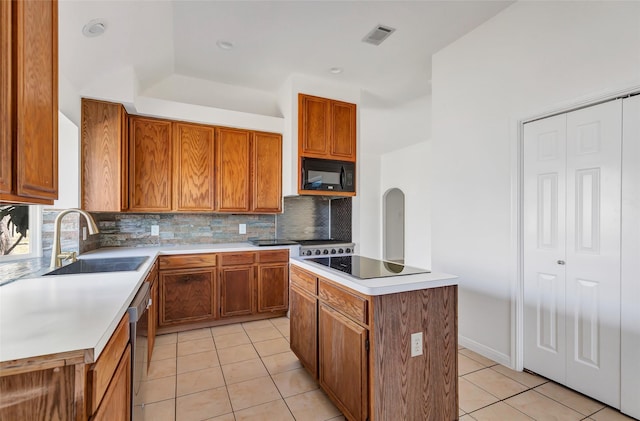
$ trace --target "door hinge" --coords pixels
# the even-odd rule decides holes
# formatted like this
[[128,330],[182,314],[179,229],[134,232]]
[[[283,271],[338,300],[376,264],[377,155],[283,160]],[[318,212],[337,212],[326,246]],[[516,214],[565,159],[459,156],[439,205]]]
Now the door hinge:
[[369,351],[370,347],[370,344],[369,339],[366,339],[365,342],[365,350],[368,351]]

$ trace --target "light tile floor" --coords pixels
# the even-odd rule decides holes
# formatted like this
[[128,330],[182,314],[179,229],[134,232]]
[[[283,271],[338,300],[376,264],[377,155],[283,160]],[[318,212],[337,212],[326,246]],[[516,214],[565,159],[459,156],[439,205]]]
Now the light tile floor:
[[[345,419],[299,362],[289,348],[289,320],[285,318],[271,319],[157,336],[151,365],[142,387],[145,404],[143,411],[145,421],[186,421],[199,420],[222,421],[258,420],[269,421],[337,421]],[[459,371],[460,421],[570,420],[618,421],[631,419],[600,403],[535,375],[513,371],[467,349],[459,348]]]

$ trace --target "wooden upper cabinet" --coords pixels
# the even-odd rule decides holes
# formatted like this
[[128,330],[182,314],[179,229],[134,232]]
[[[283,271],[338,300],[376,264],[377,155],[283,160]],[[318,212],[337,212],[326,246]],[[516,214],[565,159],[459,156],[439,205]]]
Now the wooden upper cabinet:
[[253,134],[252,147],[252,190],[251,211],[256,212],[282,212],[282,136],[278,134],[256,132]]
[[170,211],[172,207],[171,193],[172,187],[172,176],[171,153],[172,149],[171,128],[171,121],[134,116],[129,116],[129,127],[130,157],[129,164],[130,190],[129,211]]
[[328,145],[328,141],[331,130],[330,116],[331,100],[302,94],[299,94],[299,128],[300,154],[304,156],[326,156],[329,152]]
[[217,145],[216,149],[217,175],[216,187],[217,193],[217,210],[223,212],[250,212],[250,141],[251,135],[250,131],[225,128],[216,128]]
[[356,157],[355,149],[356,143],[356,105],[337,101],[331,101],[331,118],[330,157],[348,161],[355,161]]
[[128,208],[128,170],[127,159],[128,155],[127,114],[124,107],[120,104],[94,100],[83,98],[81,114],[82,198],[82,209],[89,211],[102,211],[119,212]]
[[174,167],[174,200],[173,209],[180,211],[211,211],[215,210],[214,179],[214,157],[215,149],[214,144],[215,132],[213,127],[186,123],[174,123],[173,127],[174,133],[173,137],[174,145],[173,155]]
[[58,0],[43,1],[25,0],[21,1],[2,1],[0,7],[0,56],[1,64],[0,89],[0,117],[2,125],[0,129],[0,202],[41,203],[52,204],[58,195]]
[[356,161],[356,104],[349,103],[302,94],[298,95],[298,105],[299,156],[350,161]]

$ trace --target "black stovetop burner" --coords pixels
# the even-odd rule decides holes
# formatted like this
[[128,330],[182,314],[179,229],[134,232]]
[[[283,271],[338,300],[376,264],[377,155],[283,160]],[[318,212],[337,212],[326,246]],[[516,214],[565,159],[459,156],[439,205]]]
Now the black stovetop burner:
[[361,279],[370,279],[395,276],[407,275],[425,273],[430,273],[430,271],[424,269],[408,266],[402,264],[384,261],[369,258],[362,256],[354,255],[352,256],[338,256],[306,259],[306,261],[314,262],[348,274]]

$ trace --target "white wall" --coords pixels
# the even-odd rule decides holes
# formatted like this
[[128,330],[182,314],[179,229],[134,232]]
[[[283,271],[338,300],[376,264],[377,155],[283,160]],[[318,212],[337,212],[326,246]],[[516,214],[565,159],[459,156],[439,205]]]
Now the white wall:
[[360,140],[358,160],[360,169],[358,200],[354,201],[354,236],[357,240],[359,254],[375,258],[382,258],[382,198],[387,189],[393,187],[401,188],[405,194],[406,227],[405,257],[407,263],[429,268],[431,260],[429,245],[430,236],[428,180],[430,176],[429,169],[429,146],[425,143],[431,136],[431,97],[427,96],[402,104],[379,103],[376,99],[364,94],[360,110]]
[[517,2],[503,12],[433,56],[432,235],[433,269],[460,275],[459,304],[459,332],[466,345],[503,362],[510,363],[512,356],[511,296],[515,273],[511,264],[515,256],[511,218],[516,189],[512,185],[512,159],[517,139],[516,120],[607,92],[639,85],[640,67],[640,2]]
[[53,208],[57,209],[76,208],[80,207],[80,153],[79,130],[75,124],[63,114],[59,111],[58,116],[58,146],[59,150],[58,159],[58,200],[54,201]]
[[381,171],[382,175],[381,186],[382,195],[390,189],[396,187],[403,191],[405,198],[405,264],[425,268],[431,268],[431,220],[430,213],[431,205],[430,200],[431,194],[430,190],[431,142],[425,141],[383,155],[381,159]]

